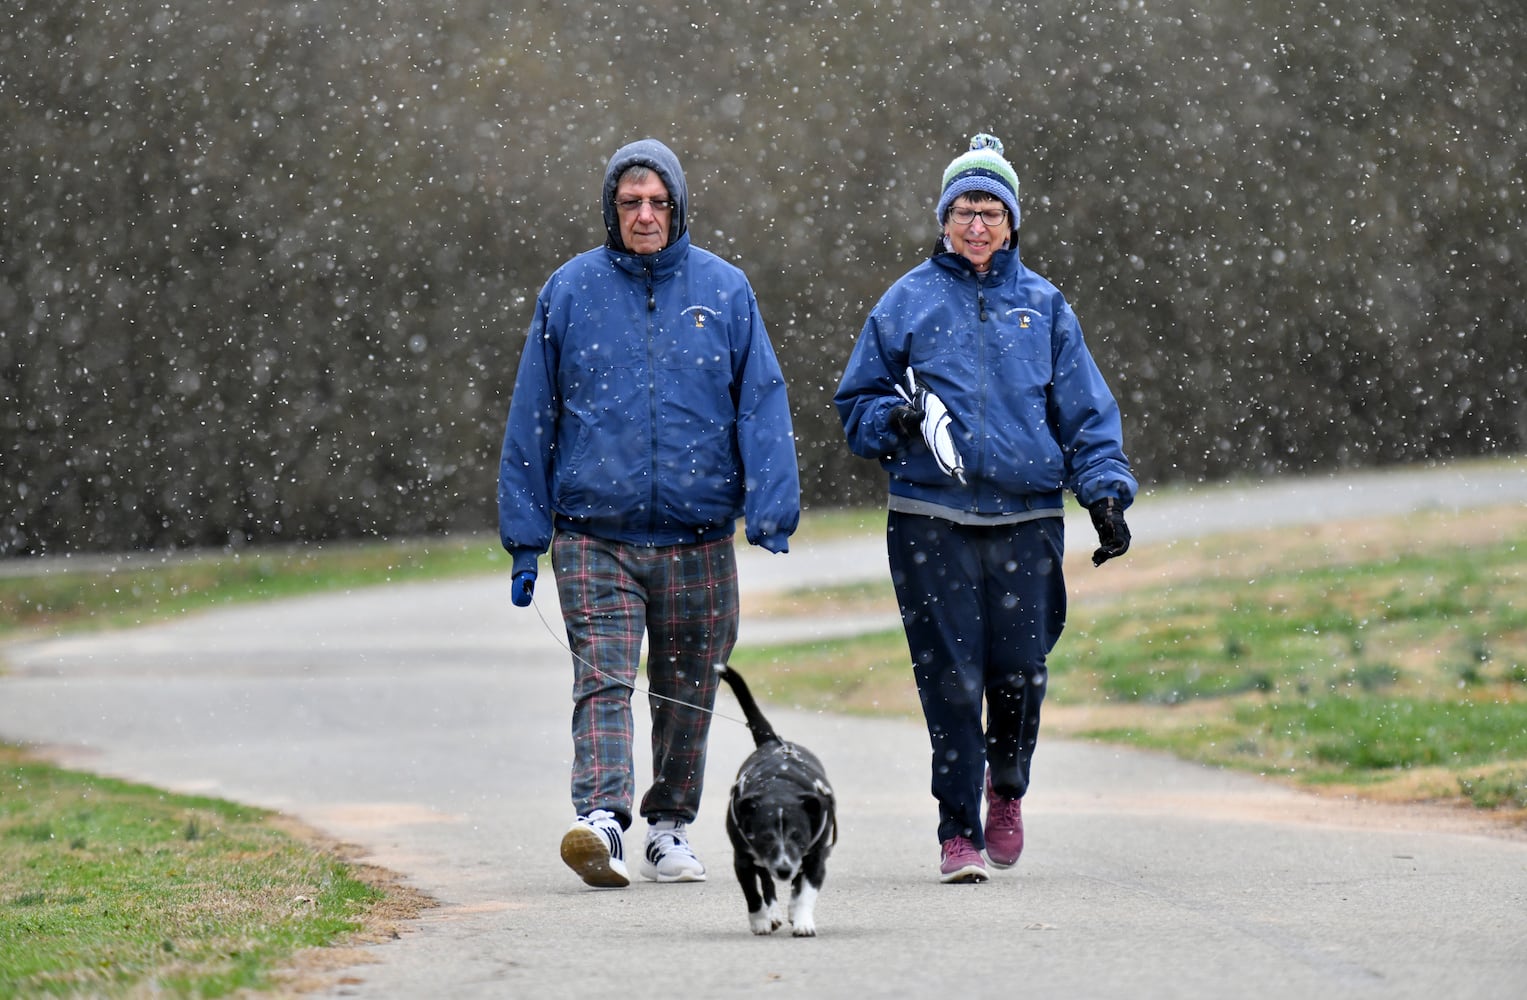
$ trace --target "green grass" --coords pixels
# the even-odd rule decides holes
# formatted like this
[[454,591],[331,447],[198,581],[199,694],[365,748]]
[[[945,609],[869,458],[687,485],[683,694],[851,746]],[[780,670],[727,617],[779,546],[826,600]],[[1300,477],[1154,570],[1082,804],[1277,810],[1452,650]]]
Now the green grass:
[[346,863],[276,828],[268,813],[213,799],[169,794],[152,788],[60,769],[0,750],[0,996],[225,996],[238,991],[274,988],[273,972],[300,949],[333,944],[359,929],[359,916],[381,896],[381,891],[355,878]]
[[[509,559],[493,533],[402,541],[315,543],[279,548],[245,550],[0,562],[0,639],[35,630],[71,631],[131,626],[213,607],[400,582],[451,578],[508,571]],[[864,531],[883,530],[885,512],[854,509],[810,511],[795,538],[802,541]]]
[[0,639],[24,630],[126,627],[210,607],[390,583],[457,577],[508,570],[509,560],[495,536],[483,535],[399,542],[335,543],[217,553],[193,553],[162,556],[87,557],[76,560],[16,561],[0,564]]
[[1520,687],[1520,665],[1527,660],[1527,595],[1521,566],[1527,538],[1510,547],[1432,551],[1333,567],[1291,567],[1234,585],[1213,581],[1130,598],[1129,604],[1076,621],[1052,663],[1068,677],[1060,698],[1088,697],[1169,705],[1254,691],[1273,694],[1326,695],[1421,685],[1429,697],[1448,697],[1456,690]]
[[[1186,758],[1249,770],[1315,786],[1344,786],[1402,799],[1465,799],[1482,808],[1527,810],[1527,518],[1517,511],[1460,515],[1500,525],[1486,542],[1454,540],[1459,520],[1428,514],[1390,520],[1385,544],[1298,546],[1276,533],[1214,543],[1229,565],[1258,551],[1253,574],[1227,578],[1210,555],[1201,574],[1073,604],[1066,633],[1051,658],[1050,731],[1165,750]],[[901,632],[739,651],[733,659],[766,698],[810,709],[919,716]],[[887,582],[877,596],[858,586],[794,592],[783,603],[793,607],[894,606]]]

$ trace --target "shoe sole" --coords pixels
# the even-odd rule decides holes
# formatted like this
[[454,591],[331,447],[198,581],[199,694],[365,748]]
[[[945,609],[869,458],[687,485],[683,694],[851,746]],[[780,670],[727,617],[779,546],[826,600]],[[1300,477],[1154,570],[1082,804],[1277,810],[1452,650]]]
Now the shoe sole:
[[705,875],[695,875],[691,872],[685,872],[681,875],[660,875],[656,872],[641,872],[641,877],[650,882],[705,882]]
[[967,884],[982,883],[989,880],[989,876],[984,867],[974,864],[969,864],[953,872],[941,874],[940,881],[946,884]]
[[603,888],[619,888],[629,886],[630,880],[623,863],[611,855],[607,843],[597,832],[585,826],[578,825],[568,831],[562,839],[560,851],[562,860],[588,885]]
[[984,854],[987,861],[994,867],[1001,869],[1008,869],[1017,864],[1021,856],[1024,845],[1021,830],[1017,838],[1017,851],[1009,857],[1005,853],[994,851],[992,846],[993,840],[1001,840],[988,832],[986,836],[986,844],[984,848]]
[[674,875],[662,875],[653,867],[644,863],[641,869],[641,873],[644,878],[657,883],[700,882],[706,881],[706,875],[703,871],[697,874],[692,872],[685,872]]
[[1010,858],[994,853],[988,845],[985,854],[987,862],[994,868],[1005,870],[1014,867],[1018,862],[1021,856],[1021,850]]

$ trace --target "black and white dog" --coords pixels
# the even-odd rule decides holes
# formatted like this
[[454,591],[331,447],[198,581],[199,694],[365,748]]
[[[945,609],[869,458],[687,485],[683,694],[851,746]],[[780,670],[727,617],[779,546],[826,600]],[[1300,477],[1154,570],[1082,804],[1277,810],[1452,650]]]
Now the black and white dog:
[[740,703],[757,747],[741,766],[730,793],[726,827],[734,848],[734,869],[747,903],[750,927],[754,935],[768,935],[783,925],[784,918],[774,885],[775,879],[792,886],[788,915],[794,937],[815,936],[814,906],[825,877],[826,861],[837,835],[834,795],[821,763],[811,751],[780,738],[759,709],[743,679],[725,665],[718,670]]

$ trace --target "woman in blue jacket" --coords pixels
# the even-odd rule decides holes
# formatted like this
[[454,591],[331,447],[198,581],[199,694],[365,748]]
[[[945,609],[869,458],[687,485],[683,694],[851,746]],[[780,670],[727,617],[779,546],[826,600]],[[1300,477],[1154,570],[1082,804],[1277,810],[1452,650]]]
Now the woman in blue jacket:
[[661,882],[703,880],[706,871],[687,842],[686,828],[699,808],[717,665],[728,660],[738,632],[737,574],[732,540],[737,519],[744,518],[749,542],[784,553],[800,513],[797,461],[785,383],[748,280],[738,268],[689,242],[686,181],[676,156],[662,143],[647,138],[620,148],[606,166],[602,189],[606,244],[573,257],[554,272],[537,298],[512,395],[503,443],[498,490],[501,542],[512,557],[512,599],[517,606],[531,605],[540,556],[549,548],[574,666],[572,799],[576,818],[562,840],[562,859],[589,884],[607,888],[629,884],[621,834],[632,824],[634,789],[631,700],[644,633],[647,639],[654,776],[639,806],[649,825],[640,864],[643,876]]
[[852,452],[880,460],[889,475],[887,553],[932,747],[932,790],[939,806],[940,871],[943,882],[986,881],[982,849],[994,868],[1012,867],[1023,848],[1021,800],[1027,790],[1047,680],[1046,659],[1064,627],[1066,600],[1062,571],[1064,490],[1088,507],[1100,539],[1094,565],[1126,552],[1130,537],[1123,515],[1138,488],[1123,450],[1119,410],[1082,337],[1076,316],[1055,286],[1021,264],[1016,247],[1018,181],[998,139],[981,133],[946,169],[936,215],[943,231],[932,256],[898,280],[871,310],[834,398]]

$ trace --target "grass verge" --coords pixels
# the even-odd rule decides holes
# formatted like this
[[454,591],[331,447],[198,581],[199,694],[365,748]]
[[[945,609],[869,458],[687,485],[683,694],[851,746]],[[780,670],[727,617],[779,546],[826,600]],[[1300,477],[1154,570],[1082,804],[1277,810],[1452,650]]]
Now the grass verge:
[[253,550],[66,558],[0,563],[0,639],[16,637],[19,633],[126,627],[217,606],[401,582],[451,578],[508,569],[509,560],[493,536],[473,535],[397,542],[328,543]]
[[387,935],[388,921],[415,911],[420,901],[389,882],[386,874],[346,859],[341,848],[290,828],[270,813],[210,798],[176,795],[136,784],[64,770],[33,759],[12,747],[0,747],[0,992],[0,996],[168,996],[215,997],[294,985],[310,963],[301,961],[305,951]]
[[[1046,732],[1165,750],[1190,759],[1239,768],[1310,786],[1392,800],[1466,802],[1527,826],[1527,510],[1513,506],[1454,514],[1435,512],[1365,522],[1263,532],[1145,548],[1095,571],[1078,551],[1066,560],[1073,598],[1067,632],[1052,656]],[[766,698],[814,709],[920,717],[903,638],[894,628],[878,635],[738,651],[733,659]],[[778,597],[760,613],[783,614],[814,607],[841,613],[896,609],[889,584],[798,591]]]
[[[317,543],[247,550],[0,561],[0,640],[19,637],[24,633],[73,632],[92,629],[128,627],[219,606],[393,583],[453,578],[508,571],[509,559],[494,534],[479,534],[399,541]],[[835,510],[814,513],[795,538],[802,541],[873,529],[884,514],[877,511]]]

